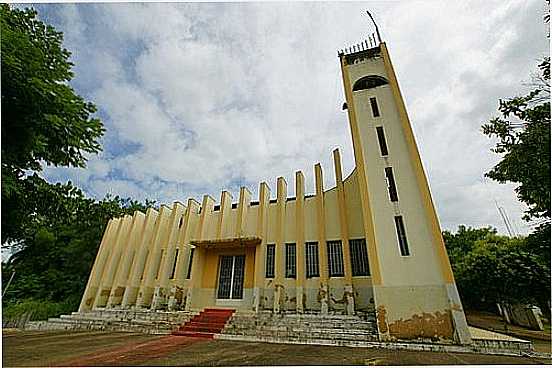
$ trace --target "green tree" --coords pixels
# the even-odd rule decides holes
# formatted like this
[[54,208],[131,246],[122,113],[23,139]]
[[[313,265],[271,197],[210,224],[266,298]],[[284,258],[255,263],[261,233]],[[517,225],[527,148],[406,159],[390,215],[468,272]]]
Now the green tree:
[[498,235],[495,229],[487,228],[474,229],[461,225],[456,233],[445,231],[443,235],[450,258],[456,281],[463,303],[469,308],[495,310],[495,303],[535,303],[546,309],[546,303],[550,294],[550,262],[546,263],[536,250],[542,243],[542,239],[534,238],[545,236],[537,232],[526,238],[522,237],[512,238],[505,236]]
[[534,89],[526,95],[505,100],[500,100],[499,105],[500,117],[495,117],[482,127],[485,134],[489,136],[495,136],[499,139],[493,151],[503,155],[502,159],[486,176],[501,183],[511,182],[520,184],[515,188],[519,200],[527,204],[529,208],[524,216],[525,220],[536,219],[549,221],[550,217],[550,58],[546,57],[539,66],[540,70],[539,76],[534,79]]
[[76,94],[69,84],[73,76],[71,69],[73,65],[69,60],[71,53],[62,47],[63,35],[52,27],[36,19],[37,12],[33,9],[17,10],[6,4],[0,4],[1,70],[2,87],[1,92],[2,122],[2,243],[17,241],[19,224],[29,213],[20,201],[25,185],[23,181],[28,170],[40,172],[43,165],[84,167],[86,162],[86,154],[99,152],[101,148],[98,139],[104,134],[104,127],[100,120],[91,116],[96,110],[94,105]]
[[110,218],[131,214],[138,210],[144,211],[153,204],[150,200],[143,204],[129,199],[113,198],[108,197],[100,201],[86,198],[80,189],[73,186],[70,182],[66,184],[50,184],[36,175],[26,178],[25,183],[29,195],[23,199],[31,214],[21,226],[20,241],[8,263],[3,264],[2,271],[4,280],[8,279],[14,270],[16,274],[3,302],[12,303],[26,299],[58,301],[68,301],[75,308],[82,295],[106,225]]

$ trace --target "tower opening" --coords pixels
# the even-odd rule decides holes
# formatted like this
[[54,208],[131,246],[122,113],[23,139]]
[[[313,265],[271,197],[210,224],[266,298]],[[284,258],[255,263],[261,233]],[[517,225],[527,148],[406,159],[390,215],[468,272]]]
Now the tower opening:
[[357,91],[369,89],[377,87],[388,84],[388,82],[386,78],[380,76],[374,75],[369,75],[371,76],[366,76],[356,81],[353,87],[353,91]]

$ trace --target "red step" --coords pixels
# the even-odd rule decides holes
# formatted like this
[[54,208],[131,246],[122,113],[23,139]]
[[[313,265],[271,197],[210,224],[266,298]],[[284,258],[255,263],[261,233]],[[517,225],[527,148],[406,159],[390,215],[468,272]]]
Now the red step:
[[172,335],[193,337],[212,338],[214,334],[219,333],[223,330],[227,322],[231,317],[235,311],[231,309],[225,309],[205,308],[199,315],[195,316],[189,321],[183,325],[177,330],[172,332]]

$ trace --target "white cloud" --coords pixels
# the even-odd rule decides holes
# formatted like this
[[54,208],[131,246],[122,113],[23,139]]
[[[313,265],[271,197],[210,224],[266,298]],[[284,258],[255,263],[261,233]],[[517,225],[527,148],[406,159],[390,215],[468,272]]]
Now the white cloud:
[[[197,4],[149,4],[57,5],[54,11],[61,14],[57,27],[65,33],[66,46],[75,53],[76,85],[100,107],[107,128],[104,154],[92,158],[86,170],[48,169],[47,176],[53,180],[77,176],[90,194],[101,197],[109,191],[139,199],[154,198],[166,202],[209,193],[218,199],[221,189],[232,189],[236,199],[239,183],[247,184],[256,195],[259,181],[268,181],[275,196],[276,176],[285,176],[290,196],[294,194],[294,171],[301,170],[306,174],[307,193],[314,191],[313,166],[317,161],[323,164],[327,188],[334,183],[331,149],[341,148],[345,176],[354,168],[347,116],[340,108],[344,99],[336,50],[364,39],[370,27],[364,12],[367,3],[249,3]],[[481,134],[479,126],[496,112],[498,99],[513,96],[535,67],[537,58],[548,52],[540,0],[521,2],[401,2],[369,3],[391,52],[443,227],[453,229],[459,224],[478,226],[490,224],[505,232],[494,203],[495,198],[521,226],[523,207],[516,199],[511,187],[483,181],[481,176],[500,159],[489,150],[493,142]]]

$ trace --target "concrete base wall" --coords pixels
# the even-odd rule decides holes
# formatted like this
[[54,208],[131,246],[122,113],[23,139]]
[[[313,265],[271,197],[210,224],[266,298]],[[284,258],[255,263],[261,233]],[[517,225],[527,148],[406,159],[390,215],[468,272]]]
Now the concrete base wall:
[[424,285],[422,286],[410,286],[390,287],[374,286],[374,292],[377,303],[376,313],[378,329],[382,340],[395,340],[399,339],[410,340],[418,339],[432,341],[455,341],[455,324],[453,320],[451,308],[461,308],[461,305],[451,306],[446,287],[442,285]]

